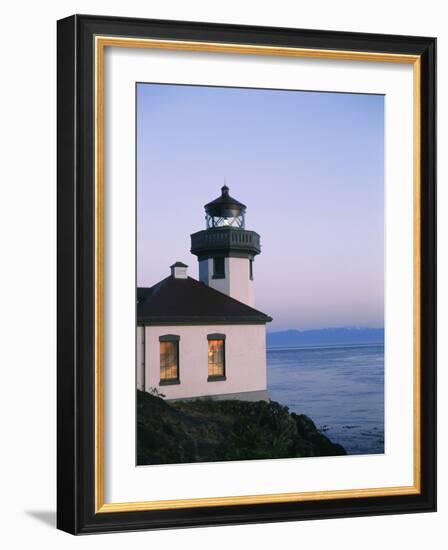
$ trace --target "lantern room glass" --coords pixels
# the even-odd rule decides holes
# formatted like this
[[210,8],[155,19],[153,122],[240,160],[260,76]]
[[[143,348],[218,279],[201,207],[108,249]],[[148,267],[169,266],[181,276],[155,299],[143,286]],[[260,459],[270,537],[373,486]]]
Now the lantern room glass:
[[220,228],[233,227],[231,228],[244,229],[245,227],[245,218],[244,214],[239,214],[241,215],[225,217],[227,216],[216,216],[206,215],[206,225],[207,229]]

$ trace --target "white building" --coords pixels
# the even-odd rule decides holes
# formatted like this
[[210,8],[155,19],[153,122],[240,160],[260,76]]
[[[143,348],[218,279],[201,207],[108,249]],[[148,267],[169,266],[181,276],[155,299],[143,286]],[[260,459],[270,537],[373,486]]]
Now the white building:
[[137,388],[146,391],[156,390],[168,399],[180,399],[200,397],[253,400],[267,399],[266,360],[266,323],[273,319],[254,308],[254,257],[260,253],[260,237],[256,232],[245,230],[245,205],[230,197],[228,187],[224,186],[220,197],[205,206],[207,228],[191,235],[191,252],[198,257],[200,282],[187,276],[187,265],[177,262],[171,266],[171,275],[149,288],[137,288]]

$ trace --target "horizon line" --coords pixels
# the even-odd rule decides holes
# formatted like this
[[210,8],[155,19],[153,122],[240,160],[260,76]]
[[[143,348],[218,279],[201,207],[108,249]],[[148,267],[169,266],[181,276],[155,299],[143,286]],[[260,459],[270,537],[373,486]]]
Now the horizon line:
[[375,327],[371,327],[354,325],[341,325],[341,326],[314,328],[309,328],[299,329],[291,328],[279,330],[267,330],[267,333],[272,334],[282,332],[308,332],[312,331],[333,330],[342,330],[340,329],[349,330],[385,330],[384,326]]

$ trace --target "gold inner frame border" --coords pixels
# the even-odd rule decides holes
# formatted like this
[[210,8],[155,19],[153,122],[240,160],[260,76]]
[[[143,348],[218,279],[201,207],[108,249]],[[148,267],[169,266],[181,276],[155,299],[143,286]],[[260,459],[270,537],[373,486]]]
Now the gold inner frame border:
[[[94,42],[95,70],[95,108],[94,112],[95,144],[95,172],[94,177],[95,211],[95,261],[94,292],[95,298],[94,325],[95,329],[94,348],[94,396],[95,400],[94,443],[95,454],[94,477],[95,496],[94,505],[95,513],[102,513],[175,509],[201,507],[325,500],[421,494],[421,388],[420,381],[421,359],[420,325],[421,305],[421,250],[420,246],[421,220],[421,96],[421,56],[390,53],[316,49],[204,42],[96,36]],[[404,63],[413,65],[413,272],[413,335],[414,339],[413,360],[413,463],[413,485],[407,486],[267,494],[186,499],[111,503],[104,503],[104,53],[106,47],[136,48],[206,52],[244,54],[374,62]]]

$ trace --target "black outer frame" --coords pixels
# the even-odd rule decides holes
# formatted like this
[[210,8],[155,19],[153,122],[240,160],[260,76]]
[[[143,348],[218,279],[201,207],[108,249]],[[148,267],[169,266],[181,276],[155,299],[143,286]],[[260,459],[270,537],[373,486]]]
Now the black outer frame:
[[[58,257],[57,418],[58,451],[57,460],[57,527],[72,534],[313,519],[435,511],[436,507],[436,184],[436,38],[261,27],[79,15],[58,21],[57,34],[58,149],[57,158],[58,197],[57,202]],[[421,55],[421,261],[421,494],[415,495],[337,499],[309,502],[256,504],[150,511],[94,513],[94,157],[94,54],[93,41],[95,35],[203,41]]]

